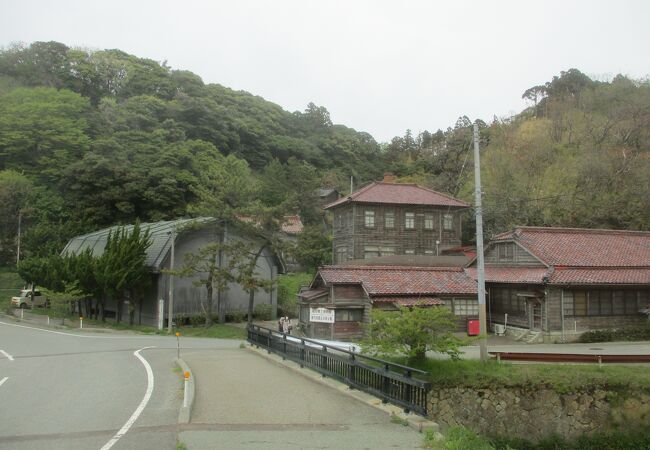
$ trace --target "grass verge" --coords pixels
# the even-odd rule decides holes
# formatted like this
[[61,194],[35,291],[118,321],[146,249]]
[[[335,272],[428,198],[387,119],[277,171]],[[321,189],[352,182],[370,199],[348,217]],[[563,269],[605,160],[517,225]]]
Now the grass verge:
[[396,361],[430,372],[429,380],[438,388],[459,386],[479,388],[510,387],[533,388],[548,387],[560,393],[568,392],[587,386],[594,388],[605,388],[611,390],[639,391],[650,392],[650,371],[646,365],[606,365],[602,367],[589,364],[513,364],[491,361],[484,363],[473,360],[445,361],[429,359],[419,363],[402,358]]

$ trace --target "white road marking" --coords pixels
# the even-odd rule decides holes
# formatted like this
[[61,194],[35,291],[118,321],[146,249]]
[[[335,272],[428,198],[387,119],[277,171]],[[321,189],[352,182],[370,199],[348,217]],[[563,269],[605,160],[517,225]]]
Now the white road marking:
[[0,380],[0,386],[1,386],[7,381],[9,377],[4,377],[4,378]]
[[103,446],[100,450],[109,450],[122,436],[126,434],[143,411],[151,397],[154,387],[154,376],[150,365],[140,354],[141,351],[147,349],[156,347],[144,347],[134,352],[134,354],[142,363],[145,367],[147,374],[147,389],[143,399],[132,415],[122,427],[114,436],[114,437]]
[[12,356],[3,350],[0,349],[0,354],[4,355],[8,360],[13,361],[15,361],[14,360],[13,356]]
[[[134,336],[103,336],[89,335],[69,333],[51,330],[28,326],[9,323],[4,322],[0,321],[0,324],[10,326],[35,330],[50,333],[62,335],[71,336],[82,338],[101,339],[130,339]],[[149,336],[136,336],[139,337],[151,337]]]

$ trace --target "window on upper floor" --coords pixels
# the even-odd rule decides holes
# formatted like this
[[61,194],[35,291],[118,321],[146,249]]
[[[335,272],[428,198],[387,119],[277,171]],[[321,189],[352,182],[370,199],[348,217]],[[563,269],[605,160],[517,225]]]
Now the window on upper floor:
[[443,217],[443,229],[446,231],[452,231],[454,228],[453,219],[453,215],[451,214],[444,214]]
[[364,220],[365,227],[370,228],[374,228],[375,224],[375,212],[373,211],[367,211],[369,210],[365,211],[365,222]]
[[405,215],[405,228],[408,229],[415,229],[415,213],[411,212],[406,212]]
[[498,257],[500,261],[512,261],[514,258],[514,244],[510,243],[502,243],[498,245]]
[[390,211],[385,213],[384,217],[385,221],[385,228],[390,229],[394,228],[395,224],[395,216],[394,212]]
[[429,213],[425,213],[424,216],[424,229],[429,230],[433,230],[434,226],[434,218],[433,214]]
[[345,247],[337,247],[336,252],[336,263],[341,263],[347,261],[347,247],[343,246]]

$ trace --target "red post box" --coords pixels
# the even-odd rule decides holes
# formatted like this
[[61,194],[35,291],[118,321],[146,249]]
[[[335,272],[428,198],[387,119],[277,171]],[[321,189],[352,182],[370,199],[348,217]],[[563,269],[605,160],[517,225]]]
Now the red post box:
[[468,319],[467,324],[467,332],[469,336],[476,336],[480,334],[480,323],[478,319]]

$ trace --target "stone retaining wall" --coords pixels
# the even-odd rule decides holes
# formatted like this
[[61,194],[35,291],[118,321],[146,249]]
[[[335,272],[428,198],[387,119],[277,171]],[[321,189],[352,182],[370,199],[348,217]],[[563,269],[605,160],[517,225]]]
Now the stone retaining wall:
[[523,438],[534,441],[553,435],[560,435],[567,438],[615,428],[632,429],[641,425],[646,426],[650,421],[650,394],[630,393],[629,397],[613,392],[600,389],[587,388],[572,393],[560,394],[548,388],[495,388],[486,389],[464,388],[445,388],[430,392],[428,404],[429,418],[443,426],[452,426],[461,425],[471,429],[480,434]]

